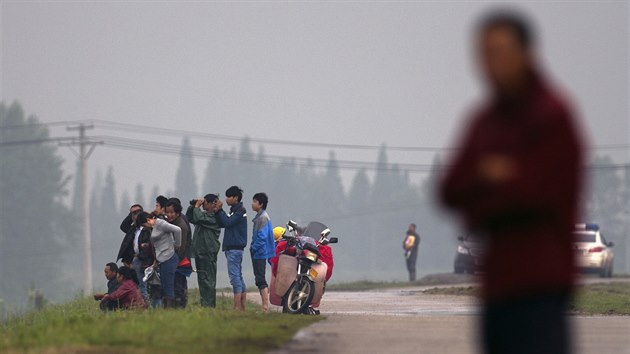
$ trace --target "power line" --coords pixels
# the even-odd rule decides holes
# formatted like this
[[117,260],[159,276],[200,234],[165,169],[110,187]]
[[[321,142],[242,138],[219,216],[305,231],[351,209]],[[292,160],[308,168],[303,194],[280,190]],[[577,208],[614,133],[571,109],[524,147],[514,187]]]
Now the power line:
[[[212,148],[205,148],[193,147],[190,154],[182,155],[195,158],[212,158],[220,160],[230,160],[234,161],[267,165],[290,165],[312,167],[328,167],[330,162],[328,159],[308,158],[303,158],[275,155],[265,155],[263,161],[252,157],[246,157],[239,153],[222,153],[216,149]],[[181,146],[172,144],[108,136],[99,136],[98,139],[102,139],[107,146],[131,150],[179,155],[182,154]],[[443,164],[406,164],[390,163],[380,166],[379,163],[372,162],[345,160],[336,160],[337,168],[346,169],[391,170],[395,165],[400,171],[417,172],[426,172],[435,169],[440,169],[449,168],[451,165]],[[586,169],[607,169],[628,168],[630,164],[599,164],[595,165],[587,165]]]
[[39,127],[62,126],[66,126],[74,124],[79,124],[86,121],[77,120],[79,121],[66,121],[44,122],[32,123],[12,125],[8,125],[0,126],[0,130],[5,130],[24,129],[35,128]]
[[[407,146],[389,146],[385,144],[381,145],[357,144],[349,144],[318,142],[313,142],[277,139],[246,137],[251,142],[262,144],[279,145],[283,145],[339,149],[372,150],[378,150],[385,146],[388,151],[426,152],[455,151],[460,149],[455,147]],[[191,137],[203,139],[232,141],[239,142],[243,140],[244,136],[205,133],[197,131],[191,131],[176,129],[163,128],[127,123],[122,123],[103,120],[93,120],[94,124],[100,128],[131,133],[135,131],[165,136],[171,136],[176,135],[182,137]],[[588,149],[617,150],[630,149],[630,144],[605,144],[601,145],[588,147]]]
[[[164,136],[176,136],[185,137],[185,136],[209,140],[216,140],[240,142],[244,137],[240,136],[221,134],[204,133],[204,132],[165,128],[128,123],[124,123],[98,119],[91,120],[63,121],[44,123],[35,123],[20,125],[4,126],[0,126],[0,130],[48,126],[68,125],[75,124],[91,124],[95,126],[106,130],[119,131],[130,133],[150,134]],[[263,144],[338,149],[371,150],[376,150],[381,149],[384,145],[356,144],[349,144],[276,139],[248,137],[246,138],[251,142]],[[428,152],[455,151],[459,148],[451,147],[419,146],[388,146],[385,144],[387,151],[418,152]],[[588,147],[589,150],[623,150],[630,149],[630,144],[604,144],[596,146]]]
[[[328,159],[299,157],[278,155],[263,155],[264,159],[255,158],[253,154],[244,155],[240,153],[236,153],[221,151],[216,148],[209,148],[193,147],[192,152],[186,156],[193,158],[201,158],[250,163],[273,166],[288,166],[318,168],[327,168],[330,162]],[[117,137],[105,135],[106,136],[85,137],[84,143],[92,145],[97,144],[103,144],[107,147],[129,151],[141,151],[151,153],[168,154],[182,156],[182,151],[180,145],[144,140]],[[448,164],[423,164],[393,163],[381,164],[374,162],[350,160],[336,160],[336,168],[348,170],[365,170],[388,171],[395,168],[402,172],[419,173],[448,168]],[[0,148],[5,147],[34,144],[58,143],[62,146],[79,145],[79,139],[71,137],[64,137],[5,142],[0,142]],[[628,168],[630,164],[608,164],[604,165],[589,165],[585,167],[591,170]]]
[[[205,133],[197,131],[190,131],[175,129],[160,128],[127,123],[119,123],[102,120],[94,120],[95,124],[104,129],[129,132],[138,131],[143,133],[150,133],[165,136],[171,136],[175,135],[192,137],[202,139],[232,141],[239,142],[243,140],[244,136],[239,136]],[[297,140],[288,140],[247,137],[250,142],[262,144],[277,145],[311,147],[338,149],[373,150],[381,149],[383,145],[351,144],[299,141]],[[454,148],[444,147],[396,146],[387,146],[387,150],[398,151],[419,151],[430,152],[448,150],[454,150]]]
[[[275,155],[265,155],[263,160],[255,158],[253,155],[245,156],[239,153],[225,153],[212,148],[193,148],[191,153],[185,156],[196,158],[208,158],[222,160],[229,160],[266,165],[283,165],[311,167],[328,167],[330,162],[328,159],[312,158],[304,158]],[[97,138],[104,141],[105,146],[128,150],[162,153],[177,155],[181,155],[181,146],[172,144],[108,136],[98,136]],[[434,165],[426,164],[402,164],[390,163],[382,165],[372,162],[345,160],[336,160],[336,167],[343,169],[391,170],[395,166],[400,170],[412,172],[425,172],[432,169]]]
[[0,147],[7,147],[25,145],[39,144],[52,143],[62,143],[66,142],[73,143],[77,138],[65,137],[61,137],[59,138],[50,138],[34,139],[24,140],[10,141],[0,142]]

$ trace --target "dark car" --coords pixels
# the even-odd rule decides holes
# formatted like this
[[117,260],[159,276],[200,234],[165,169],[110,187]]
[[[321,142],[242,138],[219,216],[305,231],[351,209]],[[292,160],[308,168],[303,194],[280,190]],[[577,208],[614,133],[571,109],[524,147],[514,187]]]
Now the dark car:
[[458,244],[454,264],[454,272],[458,274],[468,273],[473,274],[481,270],[481,258],[483,254],[483,249],[480,239],[472,235],[458,237]]

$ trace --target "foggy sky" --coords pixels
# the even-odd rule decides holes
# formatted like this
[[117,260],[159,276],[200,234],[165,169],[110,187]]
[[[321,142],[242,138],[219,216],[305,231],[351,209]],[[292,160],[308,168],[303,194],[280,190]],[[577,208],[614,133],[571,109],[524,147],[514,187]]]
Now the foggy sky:
[[[429,146],[450,146],[465,114],[481,95],[470,47],[471,25],[487,4],[478,2],[202,2],[39,2],[1,1],[0,98],[8,103],[19,99],[27,113],[34,113],[44,122],[90,119],[99,119],[213,133],[296,140],[369,144]],[[534,17],[539,29],[542,60],[554,79],[574,101],[593,145],[629,143],[628,116],[628,2],[527,2],[520,6]],[[173,189],[177,157],[125,151],[99,146],[90,160],[90,174],[114,166],[118,192],[126,189],[133,197],[135,184],[143,180],[146,194],[156,184],[164,191]],[[279,146],[265,146],[269,154],[327,157],[327,149],[296,149]],[[410,163],[431,163],[431,153],[389,153],[392,161]],[[337,151],[338,159],[373,160],[377,152]],[[75,158],[67,148],[61,148],[68,174],[74,174]],[[126,136],[177,143],[182,140],[133,132]],[[193,146],[228,147],[233,143],[192,140]],[[201,182],[207,161],[196,159],[197,181]],[[52,136],[71,136],[63,127],[52,129]],[[171,169],[155,170],[155,161],[174,165]],[[90,135],[115,135],[120,133],[95,129]],[[626,162],[627,153],[615,153],[618,162]]]

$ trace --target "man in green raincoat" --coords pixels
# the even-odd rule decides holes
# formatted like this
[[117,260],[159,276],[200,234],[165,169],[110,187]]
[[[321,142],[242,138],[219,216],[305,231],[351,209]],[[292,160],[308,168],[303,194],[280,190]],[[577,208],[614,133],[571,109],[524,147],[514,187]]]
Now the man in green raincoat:
[[197,271],[201,305],[208,307],[216,307],[216,286],[217,264],[217,256],[220,249],[220,243],[219,238],[221,230],[215,218],[214,211],[219,196],[212,194],[207,194],[204,198],[192,201],[186,212],[186,216],[190,223],[195,225],[192,243],[192,253]]

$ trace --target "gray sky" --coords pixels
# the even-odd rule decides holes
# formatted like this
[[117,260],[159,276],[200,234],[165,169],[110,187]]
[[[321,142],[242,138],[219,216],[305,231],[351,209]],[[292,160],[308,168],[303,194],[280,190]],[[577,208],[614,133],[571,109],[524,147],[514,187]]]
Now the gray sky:
[[[461,125],[462,119],[480,94],[470,54],[470,25],[489,4],[477,2],[204,2],[175,2],[1,1],[1,24],[0,99],[9,102],[18,99],[28,113],[34,113],[44,122],[67,120],[97,119],[223,134],[357,144],[448,146]],[[629,143],[628,116],[629,11],[627,1],[537,2],[521,4],[539,24],[542,60],[557,84],[574,100],[593,145]],[[132,196],[136,182],[144,181],[146,194],[156,183],[165,191],[173,188],[177,157],[124,151],[99,146],[90,161],[91,172],[114,165],[119,192],[126,188]],[[268,154],[326,157],[328,150],[265,146]],[[390,153],[392,161],[429,164],[432,153]],[[377,152],[337,151],[338,159],[373,160]],[[173,169],[155,171],[151,158],[173,164]],[[233,143],[192,140],[193,146],[229,146]],[[69,169],[73,174],[74,156],[65,148],[61,148]],[[148,135],[142,138],[177,143],[181,139]],[[196,159],[198,182],[207,162]],[[117,135],[122,133],[95,129],[91,135]],[[52,135],[65,136],[71,134],[57,127]],[[616,153],[617,161],[626,162],[627,153]],[[139,160],[147,161],[140,168],[132,163]],[[142,137],[137,131],[124,136]]]

